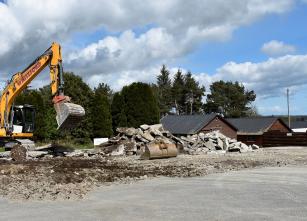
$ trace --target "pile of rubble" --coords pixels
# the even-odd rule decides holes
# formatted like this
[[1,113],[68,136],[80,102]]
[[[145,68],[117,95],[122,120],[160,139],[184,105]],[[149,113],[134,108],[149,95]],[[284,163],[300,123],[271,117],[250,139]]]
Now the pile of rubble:
[[241,142],[223,135],[218,131],[213,131],[208,133],[201,133],[193,135],[187,136],[181,136],[180,138],[174,137],[177,142],[177,146],[181,147],[184,152],[190,154],[217,153],[235,152],[239,152],[243,153],[259,149],[259,146],[255,145],[256,144],[251,145],[247,145]]
[[[28,159],[61,157],[86,157],[105,156],[140,155],[145,151],[145,146],[151,143],[156,143],[175,144],[179,153],[183,153],[192,155],[233,152],[245,152],[252,151],[259,148],[257,145],[253,145],[249,146],[243,143],[225,136],[219,132],[215,131],[208,133],[201,133],[193,135],[183,136],[174,136],[168,131],[164,130],[161,124],[154,125],[141,125],[140,128],[117,128],[117,136],[111,138],[107,141],[97,146],[93,149],[77,150],[70,148],[49,145],[38,147],[34,150],[27,150],[27,157]],[[8,151],[0,153],[0,158],[5,159],[10,159],[10,152]]]
[[99,150],[108,155],[139,155],[144,152],[145,145],[152,142],[157,142],[157,143],[161,142],[170,144],[175,142],[171,138],[173,137],[169,132],[164,130],[161,124],[154,125],[141,125],[140,128],[117,128],[116,132],[118,133],[116,137],[111,138],[106,142],[99,145],[96,149],[101,149]]
[[245,152],[252,151],[260,148],[256,145],[249,146],[243,143],[225,136],[219,132],[215,131],[208,133],[201,133],[193,135],[183,136],[175,136],[163,129],[161,124],[155,125],[141,125],[140,128],[117,128],[118,135],[110,139],[108,141],[98,146],[104,154],[115,155],[138,155],[142,153],[146,144],[153,142],[162,142],[170,144],[171,143],[175,144],[180,152],[194,155],[195,154],[220,153],[233,152]]

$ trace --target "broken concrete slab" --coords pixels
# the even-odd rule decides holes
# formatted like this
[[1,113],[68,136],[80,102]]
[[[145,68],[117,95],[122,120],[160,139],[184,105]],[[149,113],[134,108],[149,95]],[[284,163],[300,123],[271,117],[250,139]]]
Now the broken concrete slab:
[[[173,135],[167,131],[163,129],[162,125],[159,124],[155,125],[147,125],[145,124],[140,126],[140,128],[117,128],[118,135],[114,138],[110,138],[108,143],[104,146],[101,147],[102,149],[101,153],[109,155],[113,153],[117,155],[118,149],[124,148],[124,154],[129,155],[139,154],[143,152],[140,150],[145,148],[143,147],[150,142],[154,142],[170,144],[176,144],[177,148],[181,153],[196,154],[205,154],[203,153],[218,151],[219,153],[230,152],[239,152],[252,151],[252,147],[246,145],[239,142],[234,139],[229,138],[222,134],[218,131],[214,131],[207,133],[202,132],[198,134],[183,136],[178,137]],[[125,147],[119,146],[121,145]]]
[[227,151],[229,147],[229,140],[225,138],[221,140],[223,140],[223,149]]
[[138,134],[135,136],[136,140],[137,140],[141,142],[148,143],[146,142],[150,142],[146,139],[142,137],[144,136],[141,136],[144,134]]
[[115,150],[111,152],[111,156],[117,156],[124,155],[125,148],[124,144],[121,144],[120,146],[119,144]]
[[150,124],[149,129],[153,130],[157,130],[162,131],[164,130],[162,124],[153,124],[155,125],[151,125]]
[[218,145],[219,149],[223,150],[221,149],[225,149],[223,148],[224,146],[224,144],[221,138],[218,137],[217,140],[217,147]]
[[150,134],[154,136],[158,136],[163,137],[162,131],[161,133],[159,130],[150,128],[149,130]]
[[70,157],[77,157],[84,156],[84,154],[85,152],[81,150],[74,150],[76,151],[69,152],[65,152],[65,156]]
[[137,134],[138,130],[134,128],[125,128],[121,127],[123,128],[117,128],[116,131],[122,134],[124,134],[130,137]]
[[33,149],[37,151],[42,150],[46,150],[52,148],[53,145],[51,143],[49,144],[48,144],[40,146],[35,147],[35,149]]
[[146,131],[142,134],[140,135],[145,139],[149,141],[153,141],[155,138],[151,135],[149,131]]
[[208,141],[204,143],[204,146],[208,148],[209,150],[213,150],[215,148],[215,144],[211,141],[213,140],[208,140]]
[[48,154],[50,152],[46,151],[27,151],[27,157],[35,158],[39,158],[44,156]]
[[149,125],[145,124],[141,125],[140,128],[144,131],[149,129],[150,128]]
[[253,150],[256,150],[260,148],[258,145],[254,144],[251,145],[253,146],[251,146]]
[[0,158],[10,158],[10,151],[3,151],[5,152],[0,152]]

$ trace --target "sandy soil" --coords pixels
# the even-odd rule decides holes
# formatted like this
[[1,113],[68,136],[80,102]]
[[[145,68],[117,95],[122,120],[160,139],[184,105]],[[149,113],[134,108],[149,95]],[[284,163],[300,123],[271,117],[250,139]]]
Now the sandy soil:
[[176,158],[163,159],[146,161],[140,160],[136,156],[122,157],[108,157],[92,158],[62,157],[50,159],[29,160],[23,163],[18,163],[4,160],[0,161],[0,195],[13,200],[46,200],[81,199],[90,191],[98,186],[126,182],[135,182],[138,180],[151,178],[159,176],[178,177],[185,177],[202,176],[207,174],[224,172],[234,170],[238,170],[249,168],[271,166],[280,166],[307,165],[307,148],[271,148],[247,153],[229,153],[221,155],[180,155]]

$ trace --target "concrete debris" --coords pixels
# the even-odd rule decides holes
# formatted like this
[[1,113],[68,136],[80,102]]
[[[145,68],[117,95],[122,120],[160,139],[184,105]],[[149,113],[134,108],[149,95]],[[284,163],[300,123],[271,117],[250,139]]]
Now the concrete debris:
[[255,150],[259,149],[259,146],[255,144],[254,144],[251,146],[253,150]]
[[[118,134],[97,146],[93,149],[74,150],[73,148],[68,148],[63,146],[51,144],[46,145],[35,148],[35,150],[27,152],[27,159],[49,158],[58,157],[83,157],[88,158],[88,157],[111,156],[119,156],[142,155],[147,147],[158,143],[171,144],[175,145],[179,153],[192,155],[215,154],[224,154],[228,152],[232,152],[245,153],[259,149],[259,146],[254,144],[250,146],[231,138],[225,136],[218,131],[214,131],[207,133],[201,133],[193,135],[181,136],[175,136],[163,129],[162,124],[150,125],[144,125],[146,124],[140,126],[140,128],[117,128]],[[18,157],[16,153],[10,154],[10,152],[0,153],[0,158],[7,159]]]
[[234,139],[229,138],[222,134],[218,131],[211,131],[213,132],[205,133],[207,134],[201,133],[193,135],[189,135],[186,137],[180,136],[181,140],[185,142],[181,143],[186,153],[195,155],[204,154],[208,154],[212,152],[216,152],[216,154],[223,154],[227,152],[240,152],[242,153],[252,151],[257,149],[256,147],[260,148],[256,145],[254,148],[251,146],[249,146],[241,142],[239,142]]
[[125,149],[125,145],[124,144],[120,144],[115,150],[111,152],[111,156],[119,156],[124,154]]
[[145,124],[143,125],[141,125],[140,128],[144,131],[149,129],[149,125]]
[[145,132],[141,134],[142,137],[148,141],[153,141],[155,138],[152,136],[151,135],[149,131],[145,131]]
[[[141,155],[144,151],[146,146],[156,142],[160,143],[173,144],[177,144],[171,137],[173,136],[169,132],[164,130],[161,124],[151,125],[147,125],[145,124],[140,126],[138,129],[134,128],[117,128],[118,135],[113,138],[110,138],[108,142],[95,148],[104,155],[109,155],[113,156],[122,155]],[[120,152],[117,148],[120,147]]]
[[39,158],[44,156],[48,154],[48,151],[27,151],[27,158]]
[[77,157],[84,156],[84,151],[78,150],[74,150],[76,151],[68,152],[64,152],[65,156],[70,157]]
[[0,158],[9,158],[10,156],[10,151],[3,151],[5,152],[0,152]]
[[36,151],[44,150],[52,148],[52,144],[45,144],[47,145],[37,146],[34,148],[32,148]]
[[[209,154],[212,152],[216,152],[216,154],[223,154],[229,152],[238,152],[243,153],[259,149],[258,145],[249,146],[243,143],[225,136],[218,131],[214,131],[207,133],[201,133],[193,135],[181,136],[175,136],[163,129],[161,124],[155,125],[141,125],[139,129],[131,128],[117,128],[118,135],[114,138],[111,138],[109,142],[104,145],[100,145],[98,148],[107,155],[118,155],[117,150],[109,147],[123,145],[121,148],[124,147],[121,155],[138,155],[142,153],[147,146],[155,142],[170,144],[175,144],[179,153],[184,153],[192,155]],[[115,154],[111,153],[115,150]],[[116,142],[112,142],[113,139]]]

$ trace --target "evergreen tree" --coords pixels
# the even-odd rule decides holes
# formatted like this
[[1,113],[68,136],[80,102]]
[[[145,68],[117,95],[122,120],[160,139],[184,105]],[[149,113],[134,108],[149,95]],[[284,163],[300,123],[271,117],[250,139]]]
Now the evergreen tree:
[[251,108],[251,103],[256,99],[256,94],[252,91],[245,90],[245,87],[237,82],[229,82],[219,81],[213,83],[210,87],[211,94],[207,96],[207,102],[205,105],[205,110],[207,113],[216,112],[221,112],[227,117],[243,117],[247,115]]
[[201,112],[202,108],[202,96],[203,98],[205,92],[205,88],[200,86],[199,85],[199,84],[193,77],[191,73],[192,72],[187,72],[184,77],[184,88],[183,92],[185,97],[185,112],[188,114],[198,113]]
[[185,86],[184,77],[180,69],[179,68],[176,74],[175,73],[174,80],[172,86],[172,101],[173,105],[176,109],[177,113],[180,114],[185,112],[185,96],[184,92]]
[[110,86],[103,84],[99,84],[97,88],[94,89],[94,94],[92,102],[92,109],[91,113],[93,125],[93,136],[96,137],[109,137],[113,134],[112,127],[112,119],[109,100],[108,99],[108,92],[111,90],[105,90],[110,88],[108,87]]
[[113,125],[113,130],[115,131],[117,127],[127,127],[127,120],[125,110],[125,102],[123,97],[120,92],[116,92],[113,97],[111,108],[112,119]]
[[72,102],[80,105],[84,107],[85,111],[85,115],[79,126],[71,131],[72,136],[76,138],[81,141],[84,142],[88,141],[90,139],[78,139],[79,138],[89,138],[93,137],[93,127],[91,119],[91,102],[94,95],[94,94],[91,88],[83,81],[81,77],[76,75],[73,73],[64,73],[64,91],[67,96],[71,97]]
[[97,90],[99,87],[99,91],[107,96],[109,103],[111,103],[113,96],[113,92],[108,84],[103,83],[99,83],[98,88],[97,86]]
[[144,83],[138,82],[139,83],[134,83],[128,86],[124,87],[122,91],[122,95],[125,101],[125,110],[127,121],[128,126],[138,127],[142,124],[155,124],[159,122],[159,109],[157,101],[149,85]]
[[47,134],[45,138],[41,140],[51,140],[64,139],[66,135],[67,134],[57,130],[56,113],[52,100],[51,89],[49,85],[48,86],[44,86],[44,87],[39,89],[39,91],[43,99],[46,106],[46,110],[44,114],[45,114],[44,121],[45,121]]
[[155,124],[159,122],[159,110],[158,103],[151,88],[148,84],[138,82],[124,87],[120,93],[115,93],[113,98],[112,107],[113,124],[114,128],[124,126],[133,127],[137,127],[143,124]]
[[155,98],[158,102],[159,104],[159,89],[157,85],[155,84],[150,84],[150,86]]
[[172,106],[172,94],[171,87],[172,87],[170,78],[169,77],[170,74],[165,65],[163,65],[160,71],[160,75],[157,76],[158,97],[159,106],[161,115],[164,115],[169,112]]

